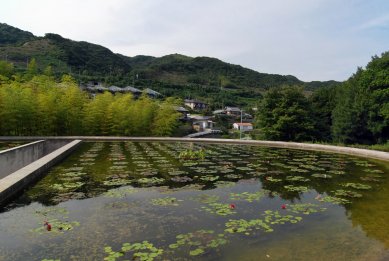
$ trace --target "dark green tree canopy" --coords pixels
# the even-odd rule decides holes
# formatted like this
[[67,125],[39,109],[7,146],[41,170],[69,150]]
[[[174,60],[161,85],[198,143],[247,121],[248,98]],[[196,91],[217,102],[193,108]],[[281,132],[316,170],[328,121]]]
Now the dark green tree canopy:
[[314,123],[310,114],[311,110],[309,101],[304,95],[301,88],[293,87],[284,87],[280,89],[270,89],[265,95],[260,105],[256,123],[259,129],[261,138],[272,140],[297,141],[311,140],[314,127]]

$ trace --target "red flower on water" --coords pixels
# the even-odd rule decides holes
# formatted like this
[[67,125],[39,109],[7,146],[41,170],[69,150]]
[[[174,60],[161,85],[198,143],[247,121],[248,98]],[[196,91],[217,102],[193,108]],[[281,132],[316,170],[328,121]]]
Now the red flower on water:
[[235,207],[235,204],[230,204],[229,207],[231,209],[235,209],[236,205]]
[[286,205],[284,204],[282,205],[281,206],[282,209],[286,209]]

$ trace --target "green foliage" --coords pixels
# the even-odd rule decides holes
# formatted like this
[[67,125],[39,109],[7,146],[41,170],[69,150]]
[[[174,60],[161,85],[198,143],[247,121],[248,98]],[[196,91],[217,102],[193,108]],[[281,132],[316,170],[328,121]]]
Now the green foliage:
[[201,160],[205,159],[207,153],[204,149],[196,150],[188,149],[181,152],[180,151],[179,157],[180,159],[189,160]]
[[13,75],[14,71],[14,65],[5,61],[0,60],[0,76],[6,77],[9,78]]
[[109,261],[114,261],[118,258],[127,255],[127,253],[132,253],[132,259],[134,260],[147,261],[151,261],[155,259],[157,257],[163,254],[164,250],[156,247],[151,243],[147,241],[143,241],[140,243],[134,243],[132,244],[128,243],[124,243],[122,246],[120,251],[113,251],[111,247],[107,246],[104,249],[105,253],[109,254],[103,259]]
[[53,77],[45,75],[35,75],[36,69],[33,59],[30,64],[31,69],[30,74],[26,74],[30,80],[13,80],[0,83],[0,135],[131,135],[136,136],[169,135],[177,128],[179,115],[173,109],[174,102],[170,99],[163,101],[152,100],[147,97],[142,97],[135,101],[130,94],[123,95],[119,94],[115,96],[109,93],[99,94],[93,99],[89,98],[87,94],[80,89],[72,77],[66,75],[62,77],[61,81],[56,82]]
[[227,239],[226,239],[224,234],[217,234],[216,236],[213,230],[199,230],[194,232],[185,234],[180,234],[176,236],[177,241],[174,243],[169,245],[169,249],[176,249],[184,246],[188,246],[192,249],[188,252],[190,256],[196,256],[200,255],[204,253],[209,249],[216,248],[227,243]]
[[273,88],[266,93],[260,105],[259,111],[256,122],[260,130],[261,139],[292,141],[300,141],[312,139],[314,124],[311,114],[311,110],[310,105],[307,99],[304,95],[301,89],[294,87],[284,87],[280,89]]
[[26,42],[35,38],[33,34],[29,32],[21,30],[17,28],[11,26],[4,23],[0,23],[0,45],[6,45],[13,44],[17,45],[22,44]]
[[388,74],[389,62],[389,52],[385,52],[381,57],[375,56],[365,69],[359,68],[357,72],[337,90],[336,105],[332,114],[333,121],[332,132],[334,140],[338,142],[349,143],[382,143],[388,140],[389,136],[389,78]]

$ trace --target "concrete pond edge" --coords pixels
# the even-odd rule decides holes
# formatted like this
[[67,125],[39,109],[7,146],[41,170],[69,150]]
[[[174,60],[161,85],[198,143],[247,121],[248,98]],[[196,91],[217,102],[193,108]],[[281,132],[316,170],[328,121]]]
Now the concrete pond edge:
[[17,195],[27,187],[41,178],[44,173],[49,169],[61,161],[74,151],[81,143],[81,140],[75,140],[67,142],[67,144],[40,158],[1,179],[0,180],[0,207],[6,203],[11,199]]

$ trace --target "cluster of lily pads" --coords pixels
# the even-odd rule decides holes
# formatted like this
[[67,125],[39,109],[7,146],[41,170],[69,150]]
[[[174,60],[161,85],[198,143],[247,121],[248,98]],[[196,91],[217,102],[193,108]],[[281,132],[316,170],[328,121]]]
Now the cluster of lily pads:
[[130,244],[131,243],[124,243],[119,251],[114,251],[109,245],[104,248],[105,253],[109,255],[104,258],[104,260],[109,261],[114,261],[118,258],[127,255],[132,255],[132,260],[141,261],[150,261],[164,253],[163,249],[155,247],[153,244],[147,241],[141,241],[143,242]]
[[65,208],[53,207],[48,208],[40,209],[34,212],[41,221],[38,225],[38,227],[29,231],[36,233],[41,234],[45,233],[49,231],[51,234],[55,234],[62,233],[72,230],[76,227],[80,225],[80,223],[76,221],[70,221],[68,216],[68,212]]

